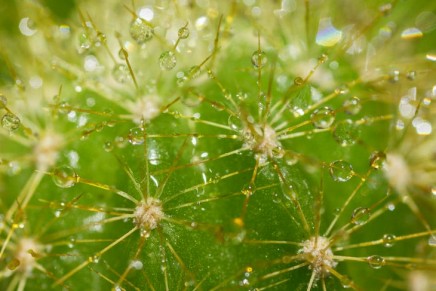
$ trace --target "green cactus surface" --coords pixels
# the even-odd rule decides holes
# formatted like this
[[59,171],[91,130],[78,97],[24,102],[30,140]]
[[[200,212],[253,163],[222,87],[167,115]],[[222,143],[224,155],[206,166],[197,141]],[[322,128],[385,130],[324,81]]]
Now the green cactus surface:
[[436,125],[436,2],[423,0],[350,1],[344,0],[90,0],[1,0],[0,9],[0,290],[343,290],[436,290],[436,136],[432,130]]

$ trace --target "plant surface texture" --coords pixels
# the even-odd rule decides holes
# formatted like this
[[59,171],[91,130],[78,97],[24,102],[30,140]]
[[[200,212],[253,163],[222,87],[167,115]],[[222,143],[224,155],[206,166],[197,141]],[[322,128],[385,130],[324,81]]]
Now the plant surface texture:
[[91,0],[0,0],[0,290],[364,290],[436,291],[436,134],[436,2],[424,0],[351,1],[347,0]]

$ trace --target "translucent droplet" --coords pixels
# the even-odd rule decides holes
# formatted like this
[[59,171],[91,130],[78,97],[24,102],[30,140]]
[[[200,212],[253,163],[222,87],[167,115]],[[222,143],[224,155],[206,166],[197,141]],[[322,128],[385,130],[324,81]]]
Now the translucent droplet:
[[85,32],[83,32],[79,34],[79,43],[80,49],[85,50],[89,49],[91,47],[92,43],[91,39],[87,33]]
[[8,263],[7,267],[9,270],[13,270],[17,269],[20,265],[20,260],[19,260],[15,258],[14,258]]
[[62,188],[69,188],[73,186],[79,181],[79,177],[74,170],[74,169],[68,166],[63,166],[56,168],[53,172],[53,180],[56,185]]
[[262,68],[267,62],[267,58],[265,52],[264,52],[260,50],[255,50],[252,55],[251,60],[252,63],[255,68]]
[[384,163],[386,160],[386,155],[384,152],[376,151],[377,152],[373,152],[370,157],[370,166],[375,169],[380,169],[382,168]]
[[231,129],[235,131],[239,131],[242,130],[243,126],[243,124],[239,116],[231,115],[230,115],[228,119],[228,124]]
[[339,161],[332,162],[330,165],[329,170],[330,174],[333,179],[334,180],[338,182],[345,182],[351,179],[353,175],[353,169],[351,164],[347,162],[342,160],[337,160]]
[[436,247],[436,235],[431,235],[429,239],[428,240],[428,245],[431,247]]
[[107,39],[106,35],[103,33],[99,31],[97,34],[96,39],[96,46],[100,46],[101,44],[105,44]]
[[392,234],[385,234],[382,239],[383,241],[384,246],[389,248],[393,246],[396,240],[396,236]]
[[104,150],[107,152],[109,152],[113,150],[114,146],[112,142],[110,141],[108,141],[104,143]]
[[93,263],[98,263],[100,258],[100,256],[96,255],[88,257],[88,262]]
[[315,112],[312,113],[311,118],[312,123],[315,128],[323,129],[328,128],[332,125],[335,119],[335,113],[331,108],[327,107],[317,109]]
[[412,80],[410,81],[415,80],[416,76],[416,71],[408,71],[407,74],[407,79]]
[[318,59],[318,62],[321,64],[325,63],[328,59],[328,56],[326,54],[322,54]]
[[373,268],[374,269],[379,269],[386,264],[385,259],[383,257],[376,255],[374,255],[367,258],[367,259],[369,266]]
[[188,71],[188,74],[187,74],[190,79],[194,79],[200,76],[201,70],[201,68],[200,67],[195,65],[195,66],[190,67]]
[[352,287],[353,283],[351,279],[347,276],[342,276],[341,279],[341,283],[343,288],[347,289]]
[[304,84],[304,79],[300,77],[296,77],[294,80],[294,85],[296,86],[300,86]]
[[352,216],[351,223],[355,224],[356,225],[362,225],[366,223],[369,220],[370,216],[370,211],[368,208],[358,207],[353,211]]
[[415,39],[423,37],[423,35],[422,31],[415,27],[411,27],[404,30],[401,34],[401,38],[407,40]]
[[183,27],[178,30],[178,37],[181,39],[185,39],[189,37],[190,33],[189,29],[187,27]]
[[185,105],[191,107],[195,107],[199,105],[202,101],[202,98],[198,96],[196,96],[192,94],[187,93],[181,97],[181,102]]
[[174,68],[176,66],[177,62],[175,54],[171,51],[166,51],[162,53],[159,58],[159,64],[161,69],[164,70],[170,70]]
[[116,65],[115,65],[112,71],[112,75],[115,80],[120,83],[124,83],[128,80],[130,79],[130,73],[128,68],[127,65],[123,64],[118,64]]
[[321,46],[329,47],[333,46],[339,42],[342,38],[342,31],[338,30],[332,25],[331,18],[322,18],[324,19],[320,19],[319,23],[318,30],[316,37],[316,43]]
[[128,52],[123,48],[121,48],[118,52],[118,56],[121,60],[125,60],[128,55]]
[[5,108],[6,108],[7,104],[7,98],[4,96],[0,94],[0,109]]
[[138,17],[131,22],[130,29],[130,34],[133,39],[139,44],[142,44],[149,40],[153,37],[153,28],[144,20]]
[[17,130],[20,126],[21,123],[19,118],[15,115],[9,112],[4,115],[3,116],[1,120],[2,127],[11,132]]
[[360,129],[358,125],[351,120],[347,119],[336,124],[336,125],[333,131],[333,136],[336,141],[342,146],[350,146],[356,143],[356,142],[360,135]]
[[352,115],[358,114],[360,111],[362,107],[360,99],[357,97],[355,96],[348,99],[343,103],[343,106],[345,113]]
[[129,138],[129,142],[133,145],[139,145],[143,144],[144,140],[144,132],[143,128],[139,127],[135,127],[135,128],[130,129],[128,137]]

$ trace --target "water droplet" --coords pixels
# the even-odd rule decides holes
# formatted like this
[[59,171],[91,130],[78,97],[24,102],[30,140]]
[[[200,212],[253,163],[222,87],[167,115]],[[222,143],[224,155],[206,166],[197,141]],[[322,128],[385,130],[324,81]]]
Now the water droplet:
[[159,58],[159,64],[161,69],[164,70],[169,70],[173,69],[176,65],[177,62],[175,54],[171,51],[166,51],[162,53]]
[[62,188],[69,188],[73,186],[79,181],[79,177],[74,170],[74,169],[68,166],[63,166],[56,168],[53,172],[53,180],[56,185]]
[[128,68],[127,65],[123,64],[118,64],[116,65],[115,65],[112,71],[112,75],[115,80],[120,83],[124,83],[128,80],[130,79],[130,73]]
[[347,276],[342,276],[341,279],[341,283],[343,288],[347,289],[352,287],[353,283],[351,279]]
[[200,67],[195,65],[195,66],[190,67],[188,71],[188,75],[187,73],[188,78],[193,79],[194,79],[200,76],[201,70],[201,68]]
[[0,94],[0,109],[5,108],[6,108],[7,104],[7,98],[4,96]]
[[359,207],[355,209],[352,214],[351,223],[355,224],[356,225],[362,225],[366,223],[369,220],[370,216],[370,210],[367,208]]
[[284,160],[286,164],[291,166],[297,164],[299,160],[297,155],[289,151],[286,151],[283,157]]
[[300,77],[296,77],[294,80],[294,85],[296,86],[300,86],[304,84],[304,79]]
[[139,260],[133,260],[130,264],[131,267],[136,270],[139,270],[143,268],[143,263]]
[[328,128],[332,125],[335,119],[335,113],[331,108],[327,107],[317,109],[315,112],[312,113],[311,118],[312,123],[315,128],[323,129]]
[[72,236],[69,240],[68,245],[69,248],[73,248],[74,247],[76,243],[76,239],[73,237]]
[[200,96],[197,96],[188,92],[181,96],[181,102],[185,105],[189,107],[195,107],[199,105],[202,101],[204,99]]
[[100,44],[105,44],[107,39],[106,35],[102,32],[99,31],[97,34],[96,39],[95,45],[98,46],[102,45]]
[[328,56],[326,54],[322,54],[318,59],[318,62],[321,64],[325,63],[328,59]]
[[92,42],[88,34],[84,31],[79,34],[79,44],[80,48],[82,51],[87,50],[91,47],[92,43]]
[[140,236],[146,238],[148,238],[150,235],[150,231],[146,230],[148,229],[142,228],[140,230]]
[[428,245],[431,247],[436,247],[436,235],[431,235],[429,239],[428,240]]
[[410,81],[415,80],[416,76],[416,71],[408,71],[407,74],[407,79],[412,80]]
[[190,33],[189,29],[187,27],[183,27],[178,30],[178,37],[181,39],[185,39],[189,37]]
[[15,258],[14,258],[8,263],[7,267],[9,270],[13,270],[17,269],[20,265],[20,260],[19,260]]
[[135,127],[135,128],[130,129],[128,137],[129,138],[129,142],[133,145],[139,145],[143,144],[144,140],[144,132],[143,128],[139,127]]
[[88,257],[88,262],[93,263],[98,263],[100,258],[100,256],[96,255]]
[[324,19],[320,19],[319,23],[318,30],[316,37],[316,43],[321,46],[328,47],[334,46],[336,44],[342,39],[342,31],[338,30],[332,25],[331,18],[322,18]]
[[333,131],[333,136],[336,141],[342,146],[350,146],[356,143],[356,142],[360,135],[360,129],[358,125],[351,120],[347,119],[337,123]]
[[11,132],[17,130],[20,126],[21,123],[19,118],[15,115],[9,112],[4,115],[3,116],[1,120],[2,127]]
[[386,160],[386,155],[384,152],[376,151],[377,152],[373,152],[370,157],[370,166],[375,169],[381,169]]
[[406,28],[401,34],[401,38],[405,40],[410,40],[419,38],[423,37],[423,35],[422,31],[415,27],[410,27],[412,28]]
[[104,150],[107,152],[109,152],[113,150],[114,146],[112,142],[110,141],[108,141],[104,143]]
[[237,116],[233,115],[230,115],[228,119],[228,124],[231,129],[238,132],[241,130],[242,130],[243,126],[242,120]]
[[393,246],[396,240],[396,236],[392,234],[385,234],[382,239],[383,241],[384,246],[389,248]]
[[130,34],[133,39],[139,44],[142,44],[149,40],[153,37],[153,28],[144,20],[138,17],[131,22],[130,29]]
[[347,162],[342,160],[338,160],[331,163],[329,167],[330,174],[334,181],[341,182],[345,182],[351,179],[353,175],[353,169],[351,164]]
[[360,99],[357,97],[355,96],[348,99],[343,103],[344,112],[350,115],[354,115],[359,113],[362,107]]
[[267,62],[267,58],[265,52],[264,52],[260,50],[255,50],[252,55],[251,60],[252,63],[255,68],[262,68]]
[[379,269],[386,264],[385,259],[383,257],[376,255],[374,255],[367,258],[367,259],[369,266],[373,268],[374,269]]

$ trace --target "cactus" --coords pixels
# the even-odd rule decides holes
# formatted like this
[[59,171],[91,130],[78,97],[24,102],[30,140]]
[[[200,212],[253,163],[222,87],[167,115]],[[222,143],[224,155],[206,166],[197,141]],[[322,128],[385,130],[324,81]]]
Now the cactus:
[[435,290],[436,198],[434,115],[436,54],[432,47],[436,38],[436,6],[430,1],[359,1],[261,1],[257,0],[209,1],[25,1],[10,1],[2,6],[0,76],[0,198],[0,285],[3,290],[32,290],[38,288],[61,290],[334,290],[349,288],[357,290]]

